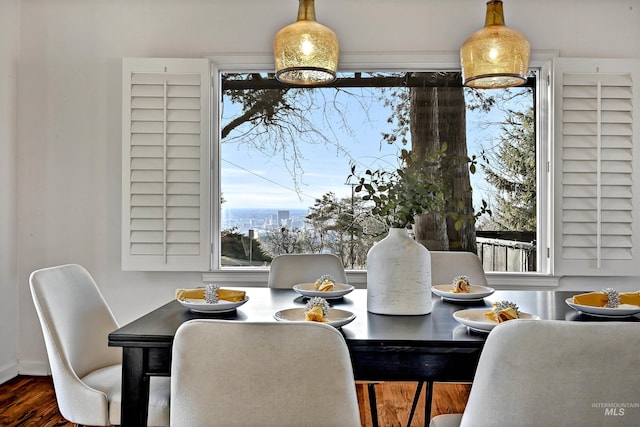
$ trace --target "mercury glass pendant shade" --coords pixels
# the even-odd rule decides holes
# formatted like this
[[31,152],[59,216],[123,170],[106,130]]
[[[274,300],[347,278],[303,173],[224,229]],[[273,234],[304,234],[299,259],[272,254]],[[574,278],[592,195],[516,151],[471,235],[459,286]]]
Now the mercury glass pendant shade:
[[486,18],[484,27],[467,38],[461,47],[460,54],[464,86],[476,88],[504,88],[520,85],[526,82],[530,52],[530,45],[526,38],[519,32],[505,26],[502,0],[489,0],[487,4]]
[[335,81],[339,55],[339,43],[336,34],[330,29],[315,21],[315,13],[314,0],[300,0],[297,21],[281,29],[277,34],[274,41],[275,76],[277,80],[287,84],[308,86],[326,84]]

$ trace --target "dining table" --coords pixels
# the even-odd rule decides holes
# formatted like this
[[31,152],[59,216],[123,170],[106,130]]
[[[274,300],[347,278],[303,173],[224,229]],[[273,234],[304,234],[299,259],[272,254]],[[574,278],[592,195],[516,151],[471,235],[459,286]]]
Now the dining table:
[[[566,299],[581,292],[545,290],[499,290],[479,300],[452,300],[433,295],[432,311],[424,315],[389,315],[375,314],[367,311],[367,289],[356,289],[345,295],[328,301],[331,307],[353,313],[353,320],[340,327],[351,355],[355,380],[367,381],[414,381],[419,383],[448,382],[472,382],[480,355],[488,332],[473,329],[454,319],[454,313],[474,309],[491,310],[493,302],[508,301],[515,303],[521,311],[536,318],[572,321],[609,321],[611,318],[588,315],[569,306]],[[121,347],[123,352],[121,422],[122,427],[146,426],[150,376],[171,376],[172,345],[176,331],[181,324],[193,319],[211,318],[237,321],[272,322],[283,317],[275,315],[287,310],[304,308],[309,298],[293,290],[262,287],[228,287],[232,289],[245,291],[248,301],[229,312],[213,313],[195,312],[170,296],[165,304],[108,334],[108,346]],[[615,320],[640,321],[637,314]],[[430,405],[425,406],[425,423],[430,415]]]

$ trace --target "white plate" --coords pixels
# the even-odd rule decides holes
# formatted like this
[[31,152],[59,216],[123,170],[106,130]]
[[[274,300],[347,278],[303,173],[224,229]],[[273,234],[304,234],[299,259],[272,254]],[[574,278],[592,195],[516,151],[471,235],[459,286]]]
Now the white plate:
[[[491,311],[489,307],[481,309],[473,309],[461,310],[452,314],[455,320],[473,330],[481,332],[490,332],[498,323],[489,319],[484,316],[485,312]],[[539,316],[523,312],[520,312],[520,317],[517,319],[532,320],[539,320]]]
[[494,293],[495,290],[493,288],[480,285],[475,285],[471,284],[469,287],[470,293],[452,293],[452,284],[442,284],[440,285],[433,285],[431,289],[433,293],[447,300],[458,301],[479,300]]
[[249,300],[248,296],[242,301],[235,302],[223,300],[219,300],[219,302],[214,304],[206,303],[204,299],[193,299],[177,300],[182,305],[188,308],[192,311],[202,313],[220,313],[232,311],[244,304]]
[[625,317],[629,317],[634,315],[640,313],[640,306],[626,304],[622,304],[616,308],[598,307],[577,304],[573,302],[573,298],[571,297],[565,300],[568,305],[574,309],[592,316],[614,318]]
[[297,284],[293,286],[293,289],[300,294],[304,296],[311,297],[322,297],[326,299],[332,299],[339,298],[353,291],[354,286],[346,284],[335,283],[334,290],[325,292],[318,291],[315,287],[314,283],[305,283],[303,284]]
[[[328,322],[324,322],[338,328],[347,324],[354,320],[356,316],[354,313],[344,310],[332,308],[329,308],[328,315]],[[295,308],[291,309],[280,310],[274,314],[274,318],[279,321],[305,321],[305,314],[306,308]]]

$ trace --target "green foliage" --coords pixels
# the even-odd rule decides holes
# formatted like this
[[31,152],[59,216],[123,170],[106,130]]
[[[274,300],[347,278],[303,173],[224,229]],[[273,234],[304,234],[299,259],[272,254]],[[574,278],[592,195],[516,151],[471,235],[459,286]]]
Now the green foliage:
[[340,257],[346,267],[364,266],[366,262],[366,254],[376,239],[366,233],[367,220],[370,216],[369,209],[365,207],[361,198],[352,193],[352,197],[338,198],[334,193],[330,192],[323,195],[320,199],[316,199],[306,218],[313,232],[307,232],[305,239],[306,247],[314,252],[328,251]]
[[[221,231],[221,255],[235,260],[249,260],[248,251],[243,243],[243,239],[247,244],[248,237],[238,232],[236,228],[226,229]],[[265,253],[259,241],[255,239],[251,240],[252,248],[252,260],[260,262],[266,261],[271,262],[271,257]]]
[[501,128],[500,144],[495,156],[491,159],[493,162],[482,165],[487,181],[493,185],[499,192],[496,198],[496,207],[493,222],[494,228],[498,230],[527,231],[536,231],[536,184],[534,115],[532,109],[525,113],[510,110],[507,119]]
[[435,150],[423,159],[418,158],[413,152],[403,149],[399,158],[401,164],[393,171],[366,169],[363,176],[356,175],[356,167],[352,164],[348,182],[355,178],[356,184],[354,189],[355,193],[365,193],[361,198],[365,201],[370,201],[373,205],[371,213],[382,220],[387,226],[397,228],[405,228],[414,223],[415,215],[427,212],[442,211],[445,203],[444,192],[444,184],[441,176],[438,172],[438,167],[445,156],[446,143],[439,150]]
[[270,254],[274,256],[284,254],[300,253],[305,252],[303,249],[303,231],[299,228],[282,226],[282,227],[276,229],[268,230],[263,239],[263,243]]
[[[479,218],[484,215],[492,216],[492,210],[488,208],[488,203],[483,199],[481,202],[481,207],[470,219],[470,215],[466,215],[460,214],[456,212],[448,212],[449,217],[451,217],[454,221],[454,226],[456,230],[460,230],[464,226],[465,222],[470,221],[471,224],[475,224],[478,219]],[[459,201],[458,206],[462,205],[462,201]]]
[[313,252],[320,252],[326,249],[330,249],[332,253],[340,253],[340,235],[349,229],[349,220],[352,216],[351,209],[347,201],[338,199],[333,192],[329,192],[322,195],[321,199],[316,199],[313,206],[309,208],[309,212],[306,217],[307,221],[313,231],[313,234],[308,233],[306,237],[308,248]]

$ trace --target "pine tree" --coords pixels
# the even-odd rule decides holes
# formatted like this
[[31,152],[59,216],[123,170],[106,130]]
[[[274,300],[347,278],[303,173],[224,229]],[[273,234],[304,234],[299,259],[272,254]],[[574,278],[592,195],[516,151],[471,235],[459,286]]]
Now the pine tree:
[[501,127],[501,134],[499,138],[499,144],[494,155],[487,155],[489,162],[481,165],[483,169],[487,180],[497,191],[494,202],[492,221],[496,230],[527,231],[536,231],[536,182],[534,113],[532,109],[525,113],[513,111],[509,111],[506,120]]

